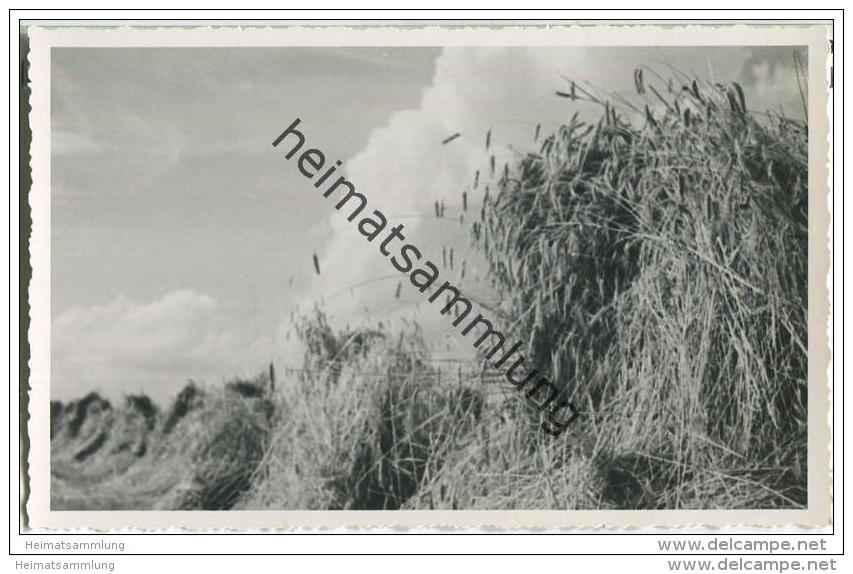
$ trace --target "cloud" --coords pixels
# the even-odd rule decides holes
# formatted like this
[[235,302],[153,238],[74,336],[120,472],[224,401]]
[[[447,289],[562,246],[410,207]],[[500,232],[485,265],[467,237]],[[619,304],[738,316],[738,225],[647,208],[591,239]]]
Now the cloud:
[[[538,123],[545,133],[567,118],[566,102],[552,96],[555,88],[565,84],[556,73],[566,65],[565,52],[515,49],[445,49],[437,58],[433,80],[425,90],[419,108],[393,113],[385,125],[373,131],[364,149],[344,163],[347,176],[368,199],[370,210],[378,209],[388,216],[390,226],[402,222],[407,240],[420,248],[425,257],[442,268],[440,281],[451,281],[477,300],[490,299],[494,294],[482,277],[486,266],[481,256],[472,250],[466,225],[460,225],[460,215],[469,221],[477,217],[486,185],[490,178],[489,160],[493,154],[498,170],[535,144],[533,138]],[[446,351],[451,326],[447,318],[439,315],[440,306],[426,302],[427,294],[420,294],[379,252],[380,239],[370,244],[361,237],[355,225],[333,209],[333,203],[329,200],[331,239],[321,257],[322,274],[315,279],[313,292],[323,298],[326,309],[339,322],[358,322],[365,318],[389,320],[409,316],[421,323],[429,339]],[[434,201],[445,202],[445,218],[434,218]],[[455,255],[454,269],[444,268],[444,254],[452,249]],[[468,195],[468,211],[463,213],[462,192]],[[445,145],[441,142],[457,132],[462,135]],[[479,187],[473,188],[474,174],[480,170]],[[402,281],[401,298],[395,299],[397,283]],[[466,261],[466,277],[461,279],[462,261]],[[490,146],[487,151],[484,140],[491,131]],[[584,55],[579,52],[573,56],[580,61]]]
[[70,308],[53,321],[52,344],[53,397],[72,398],[94,389],[112,396],[142,390],[160,399],[179,391],[188,378],[216,381],[231,374],[258,371],[263,364],[261,356],[270,351],[265,343],[247,344],[230,326],[228,321],[221,315],[218,303],[208,295],[187,289],[171,292],[152,302],[140,303],[121,295],[107,304]]
[[[457,223],[462,211],[462,192],[466,190],[469,200],[468,221],[475,216],[489,178],[489,159],[492,154],[499,168],[536,145],[532,139],[538,123],[544,132],[567,118],[566,102],[552,96],[555,89],[563,84],[556,72],[561,69],[558,53],[513,48],[501,49],[444,49],[436,64],[435,74],[417,109],[401,111],[391,115],[386,124],[372,132],[364,149],[345,163],[347,177],[368,197],[370,209],[379,209],[389,216],[389,222],[400,222],[434,259],[441,256],[442,247],[453,247],[463,253],[470,252],[467,231]],[[363,240],[353,224],[334,210],[329,202],[332,240],[323,257],[325,273],[316,280],[316,293],[327,294],[340,290],[342,285],[360,283],[393,272],[387,260],[378,253],[378,247]],[[445,220],[434,219],[433,207],[436,200],[446,202]],[[454,133],[462,135],[446,145],[441,142]],[[479,187],[474,190],[473,181],[477,169],[480,173]],[[491,135],[490,149],[486,151],[485,142],[488,131]]]
[[[798,74],[807,75],[804,70],[797,71],[797,56],[804,65],[807,60],[805,50],[794,47],[770,51],[757,49],[744,61],[739,80],[750,91],[751,98],[759,104],[747,103],[754,108],[771,107],[778,111],[780,109],[787,115],[796,119],[805,118],[803,100],[807,101],[808,97],[806,77],[800,78]],[[804,90],[801,96],[798,86]]]

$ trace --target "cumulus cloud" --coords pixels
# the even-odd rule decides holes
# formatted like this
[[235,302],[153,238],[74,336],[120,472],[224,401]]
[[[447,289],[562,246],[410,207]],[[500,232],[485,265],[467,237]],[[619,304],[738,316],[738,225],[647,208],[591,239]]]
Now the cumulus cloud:
[[[471,248],[466,225],[460,225],[460,215],[468,222],[477,217],[486,185],[490,183],[490,158],[494,156],[498,177],[503,165],[535,146],[533,136],[539,123],[543,134],[570,116],[565,100],[553,97],[553,91],[566,84],[557,74],[571,64],[565,51],[482,48],[447,48],[437,59],[433,81],[425,90],[419,108],[394,113],[385,125],[373,131],[364,149],[344,163],[348,179],[368,197],[369,209],[380,209],[389,219],[388,229],[395,224],[405,224],[406,241],[419,247],[425,257],[441,267],[441,280],[452,281],[476,300],[493,298],[484,277],[485,263]],[[360,236],[354,224],[333,209],[330,201],[331,242],[321,255],[322,274],[316,278],[313,292],[325,300],[327,311],[341,322],[357,322],[366,317],[387,320],[408,316],[422,324],[428,336],[446,350],[447,345],[463,351],[459,341],[447,341],[452,330],[446,317],[439,316],[439,305],[426,303],[426,296],[413,288],[405,275],[398,274],[377,248],[382,239],[369,243]],[[445,203],[445,215],[440,220],[434,216],[434,201]],[[454,266],[444,267],[445,255],[454,252]],[[571,57],[579,62],[584,58],[583,51],[574,51]],[[463,212],[462,191],[467,194],[468,211]],[[460,136],[445,145],[442,141],[458,132]],[[397,283],[402,281],[401,297],[395,298]],[[476,190],[473,184],[476,171],[481,172]],[[464,280],[461,276],[462,261],[467,271]],[[491,143],[486,150],[487,133]]]
[[[251,354],[262,354],[266,349],[246,344],[230,329],[227,321],[219,313],[219,304],[210,296],[187,289],[171,292],[152,302],[142,303],[120,296],[106,304],[71,308],[56,317],[52,326],[52,347],[53,395],[62,398],[73,398],[94,388],[111,396],[142,390],[156,397],[164,397],[176,392],[191,378],[217,381],[230,374],[240,373],[252,362]],[[263,364],[259,356],[254,356],[255,361],[249,368],[253,371]]]

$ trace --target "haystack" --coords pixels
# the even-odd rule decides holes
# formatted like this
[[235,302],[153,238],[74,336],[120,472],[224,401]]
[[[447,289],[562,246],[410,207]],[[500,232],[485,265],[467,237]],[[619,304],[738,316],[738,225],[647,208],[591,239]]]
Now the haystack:
[[502,292],[517,331],[526,335],[529,355],[583,412],[583,423],[561,440],[587,444],[586,448],[545,447],[578,460],[592,460],[604,484],[601,503],[615,507],[728,506],[748,502],[763,507],[796,507],[806,503],[806,334],[808,215],[806,124],[775,114],[750,111],[739,85],[711,85],[681,77],[666,85],[648,86],[639,74],[639,102],[624,99],[617,109],[603,96],[576,86],[558,95],[601,105],[601,119],[590,124],[575,117],[504,172],[494,196],[486,199],[474,236],[487,254],[495,284]]

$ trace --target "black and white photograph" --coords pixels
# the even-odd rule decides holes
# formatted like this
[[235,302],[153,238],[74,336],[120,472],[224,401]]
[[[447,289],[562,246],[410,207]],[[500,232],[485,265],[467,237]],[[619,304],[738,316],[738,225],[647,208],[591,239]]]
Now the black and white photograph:
[[[828,415],[828,238],[825,92],[826,28],[722,41],[711,27],[689,45],[669,31],[619,41],[613,31],[535,41],[473,35],[388,33],[267,36],[247,29],[221,40],[216,30],[151,34],[133,30],[31,30],[33,169],[31,424],[45,423],[31,453],[33,492],[42,516],[73,516],[75,511],[158,511],[180,525],[181,511],[209,511],[218,525],[239,511],[387,511],[380,524],[405,524],[408,510],[453,517],[453,511],[504,511],[504,520],[464,522],[537,526],[536,511],[559,511],[540,524],[645,524],[638,511],[743,511],[739,524],[827,523],[829,514]],[[426,524],[455,524],[454,519],[421,519]],[[679,523],[675,512],[656,523]]]

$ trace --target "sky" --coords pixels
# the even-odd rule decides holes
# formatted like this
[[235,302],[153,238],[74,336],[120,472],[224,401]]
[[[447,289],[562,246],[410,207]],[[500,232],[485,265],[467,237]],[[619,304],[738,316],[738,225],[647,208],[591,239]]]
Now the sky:
[[[335,325],[418,321],[437,356],[464,356],[471,347],[425,299],[325,200],[271,142],[298,117],[308,145],[343,163],[342,171],[369,199],[370,209],[382,209],[433,262],[442,261],[442,249],[454,248],[457,264],[441,273],[477,300],[495,300],[482,259],[470,248],[467,229],[459,224],[462,190],[469,192],[471,210],[479,209],[479,192],[471,186],[477,169],[486,174],[484,139],[489,130],[499,166],[531,147],[537,123],[545,135],[570,118],[578,106],[553,94],[566,87],[565,77],[586,81],[609,93],[633,93],[633,68],[643,64],[668,77],[670,67],[713,81],[740,81],[751,109],[781,108],[791,117],[802,117],[791,48],[631,48],[64,48],[52,50],[51,118],[52,132],[51,394],[65,400],[95,390],[112,397],[141,390],[161,400],[179,391],[188,379],[212,383],[260,372],[269,364],[299,366],[302,352],[292,334],[292,316],[321,303]],[[445,220],[432,215],[435,200],[446,201]],[[316,252],[322,273],[316,275],[311,258]],[[446,146],[441,142],[455,132],[462,135]],[[393,296],[401,279],[404,283],[399,300]],[[462,260],[466,260],[466,277],[460,278]]]

